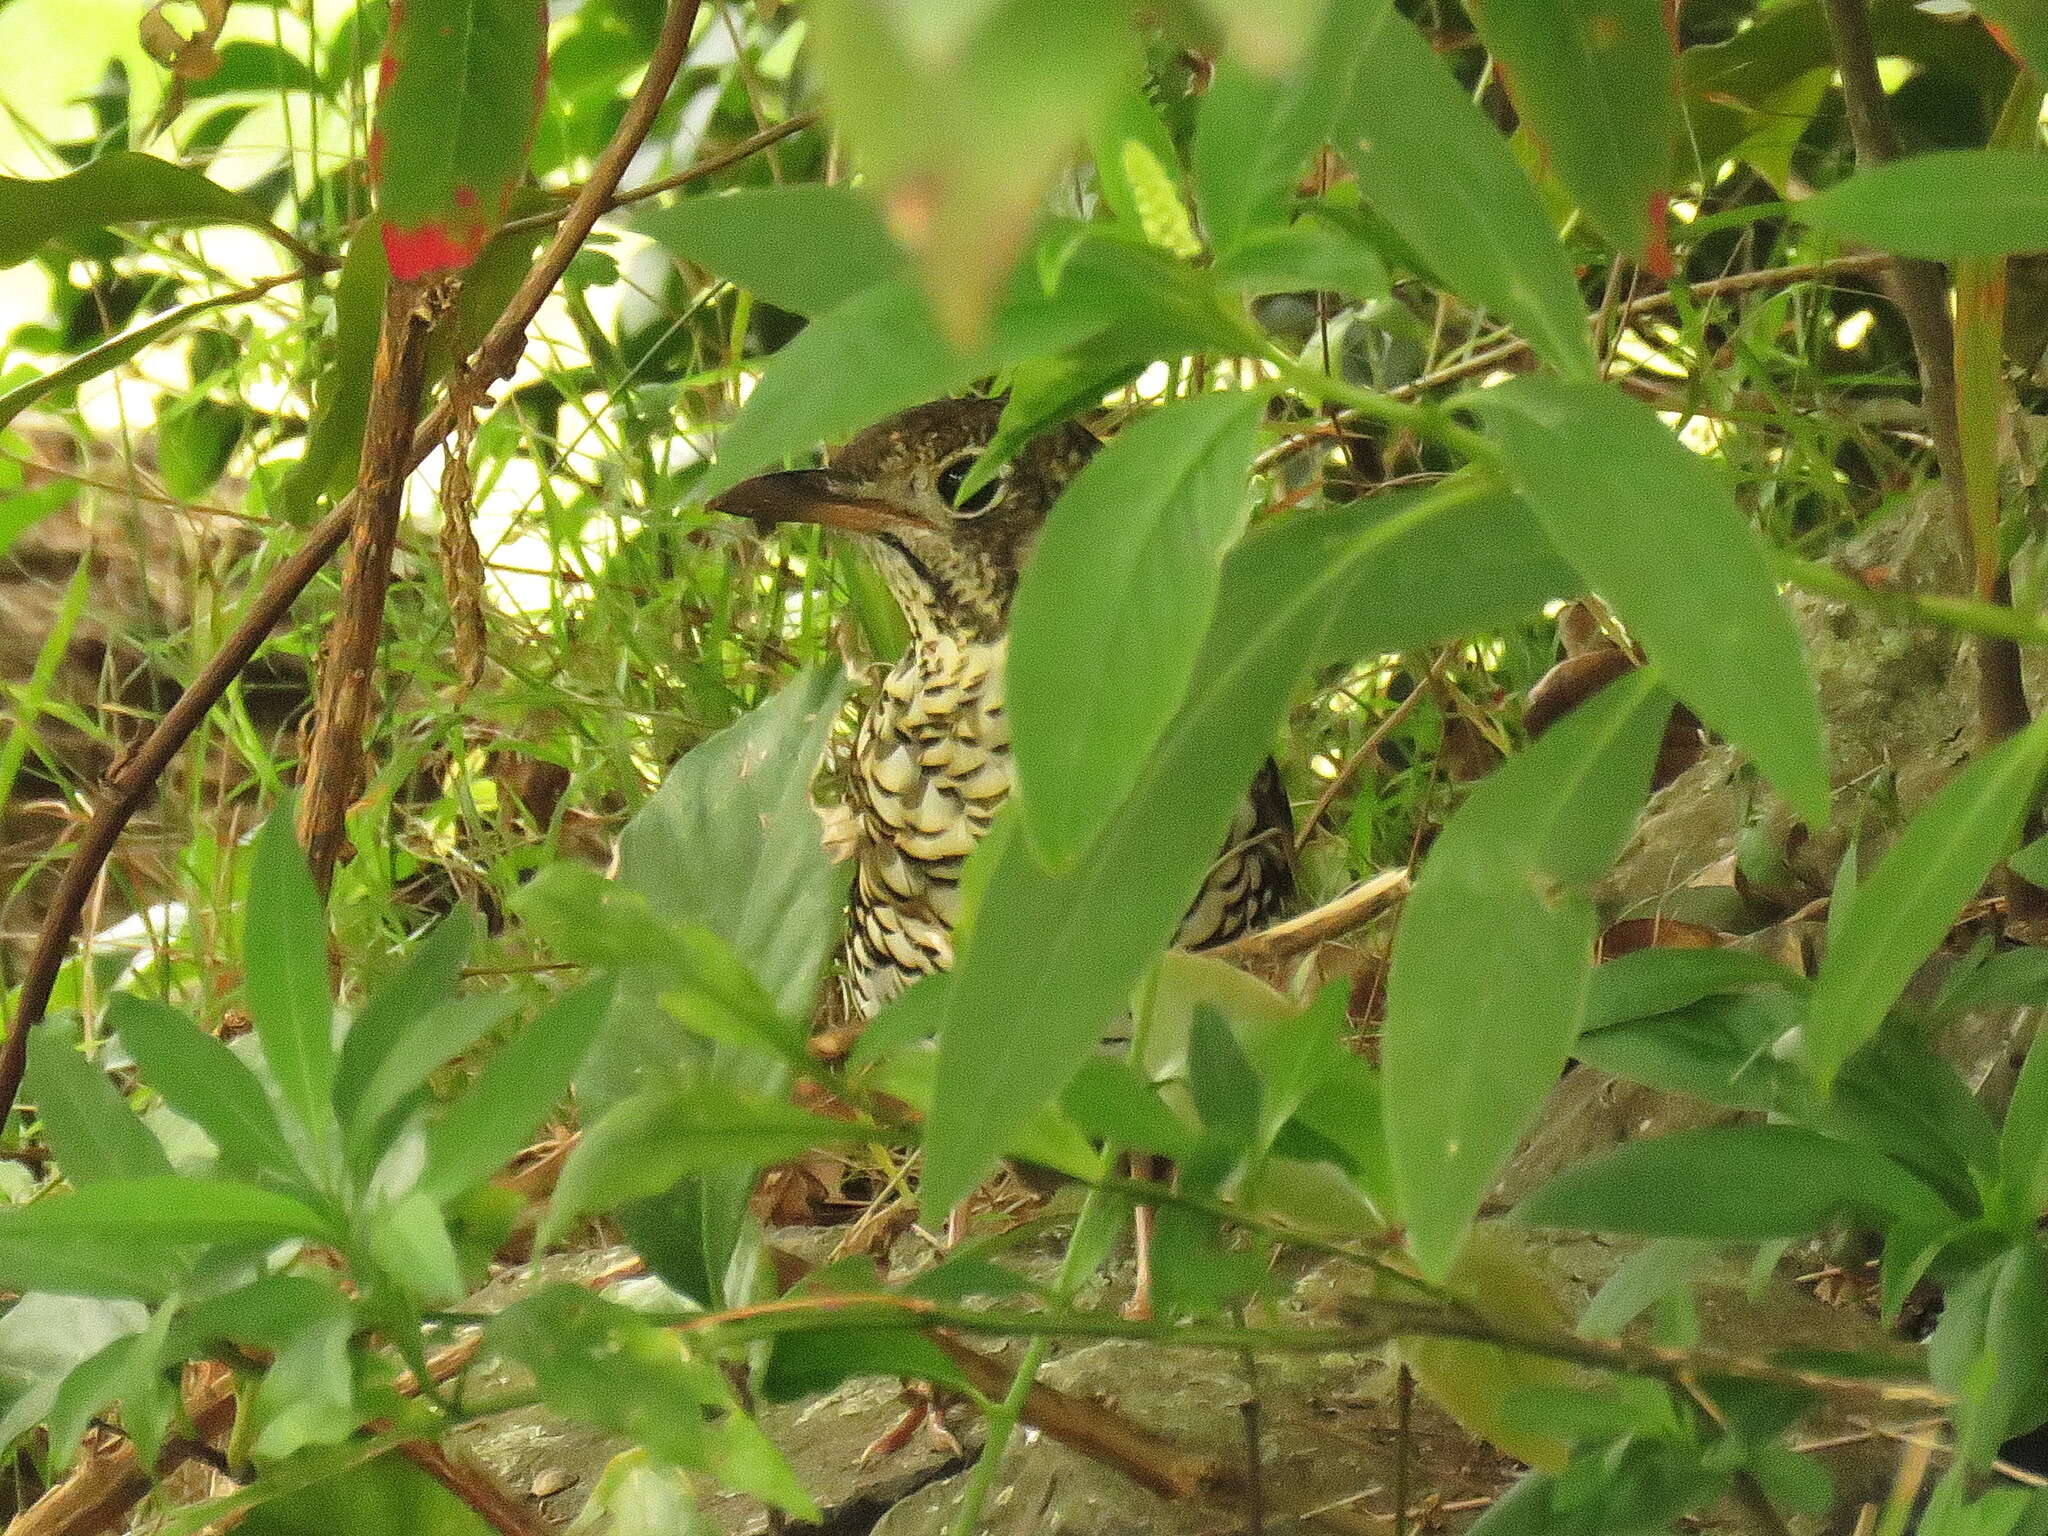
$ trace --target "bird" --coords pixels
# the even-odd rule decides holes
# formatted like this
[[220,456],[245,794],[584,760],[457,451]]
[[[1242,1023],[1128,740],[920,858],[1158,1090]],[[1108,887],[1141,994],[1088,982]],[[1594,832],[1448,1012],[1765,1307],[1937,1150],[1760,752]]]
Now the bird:
[[[970,471],[993,441],[1005,406],[1000,398],[953,397],[902,410],[858,434],[822,468],[769,472],[742,481],[707,503],[764,527],[811,522],[861,538],[902,610],[911,641],[866,708],[855,737],[849,793],[855,860],[844,962],[855,1019],[867,1021],[920,977],[952,968],[962,866],[1017,786],[1003,687],[1011,604],[1031,550],[1055,502],[1102,444],[1084,425],[1069,421],[1033,436],[994,476],[963,495]],[[1291,808],[1277,767],[1269,758],[1258,772],[1174,941],[1179,949],[1209,949],[1266,925],[1293,901],[1296,889]]]

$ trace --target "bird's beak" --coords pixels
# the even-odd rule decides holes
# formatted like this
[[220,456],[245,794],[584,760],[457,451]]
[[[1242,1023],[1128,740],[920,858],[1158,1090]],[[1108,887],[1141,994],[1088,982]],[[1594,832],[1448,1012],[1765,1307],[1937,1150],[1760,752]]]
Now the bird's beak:
[[928,526],[924,519],[890,502],[862,492],[857,486],[825,469],[773,472],[747,479],[708,501],[709,509],[751,519],[764,529],[788,522],[815,523],[863,534],[877,533],[896,526]]

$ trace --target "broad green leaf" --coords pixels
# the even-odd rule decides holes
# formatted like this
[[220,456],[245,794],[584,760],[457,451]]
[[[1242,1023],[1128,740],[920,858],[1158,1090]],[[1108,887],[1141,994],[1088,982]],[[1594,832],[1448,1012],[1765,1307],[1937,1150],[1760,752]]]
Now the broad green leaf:
[[241,407],[200,394],[175,403],[160,414],[155,425],[159,468],[167,490],[177,499],[189,502],[201,501],[222,476],[251,418]]
[[888,227],[912,254],[943,334],[961,350],[980,345],[1007,274],[1025,246],[1045,190],[1135,67],[1136,51],[1128,0],[995,0],[952,15],[960,21],[939,37],[906,33],[910,9],[873,0],[818,0],[805,12],[814,56],[856,160],[878,183]]
[[[1568,1458],[1569,1448],[1551,1434],[1531,1430],[1515,1410],[1517,1400],[1528,1392],[1584,1389],[1581,1374],[1555,1361],[1479,1343],[1413,1336],[1399,1341],[1400,1358],[1412,1369],[1424,1390],[1470,1431],[1517,1458],[1545,1470],[1558,1470]],[[1482,1227],[1460,1255],[1446,1286],[1477,1312],[1515,1327],[1558,1330],[1567,1324],[1544,1272],[1522,1251],[1513,1234]]]
[[2030,152],[1997,149],[1941,150],[1909,157],[1855,175],[1796,206],[1798,218],[1844,239],[1906,255],[1941,260],[2023,253],[2048,248],[2048,159]]
[[520,999],[511,993],[455,998],[417,1019],[378,1064],[365,1087],[345,1136],[349,1165],[367,1177],[406,1115],[426,1099],[432,1073],[459,1057],[518,1010]]
[[198,172],[139,152],[117,151],[99,157],[69,175],[49,180],[25,180],[0,176],[0,268],[28,261],[45,243],[99,227],[139,223],[190,225],[234,223],[269,228],[263,209],[249,199],[210,180]]
[[1648,408],[1601,384],[1527,375],[1464,398],[1504,451],[1512,474],[1557,548],[1616,609],[1674,691],[1710,727],[1750,754],[1788,801],[1816,826],[1828,820],[1829,784],[1817,697],[1790,617],[1777,593],[1767,550],[1744,518],[1715,467],[1686,450]]
[[447,914],[414,948],[402,967],[366,1003],[350,1024],[341,1045],[332,1098],[343,1125],[351,1124],[382,1063],[401,1047],[419,1022],[454,998],[476,930],[474,910],[464,904]]
[[243,953],[248,1007],[266,1060],[288,1107],[316,1142],[325,1142],[332,1132],[331,1091],[335,1067],[333,1004],[329,985],[328,938],[324,908],[294,834],[292,806],[288,800],[272,813],[256,838],[243,927]]
[[253,295],[246,289],[176,305],[83,352],[55,369],[28,379],[0,393],[0,429],[4,429],[24,411],[55,392],[82,384],[123,364],[145,348],[164,338],[202,315],[233,304],[249,302]]
[[368,1416],[356,1406],[354,1373],[350,1350],[351,1318],[345,1313],[320,1315],[283,1342],[252,1398],[250,1413],[257,1432],[250,1453],[266,1462],[280,1460],[308,1447],[337,1445],[352,1435]]
[[1713,1254],[1712,1245],[1688,1239],[1663,1239],[1649,1243],[1629,1256],[1591,1299],[1580,1316],[1576,1331],[1590,1339],[1616,1339],[1641,1314],[1673,1294],[1684,1295],[1695,1274]]
[[122,1404],[121,1425],[153,1461],[169,1414],[161,1400],[170,1394],[169,1384],[163,1380],[163,1331],[171,1321],[171,1310],[166,1306],[147,1329],[116,1339],[72,1370],[59,1387],[50,1406],[47,1420],[52,1468],[59,1472],[69,1469],[92,1420],[118,1399]]
[[837,667],[819,667],[792,682],[766,703],[688,752],[620,836],[618,877],[665,922],[699,924],[726,940],[790,1019],[808,1020],[820,967],[836,939],[841,898],[840,882],[822,845],[809,790],[845,689]]
[[1213,78],[1198,107],[1190,155],[1198,207],[1209,240],[1219,254],[1228,255],[1248,236],[1282,222],[1307,156],[1329,140],[1356,83],[1361,60],[1354,37],[1358,12],[1347,3],[1333,4],[1326,32],[1288,79],[1269,79],[1228,57],[1218,60]]
[[1252,295],[1309,290],[1333,290],[1359,299],[1382,299],[1390,292],[1390,279],[1384,263],[1372,249],[1335,223],[1316,215],[1312,208],[1292,224],[1255,231],[1218,259],[1214,271],[1219,284]]
[[2038,1026],[2013,1092],[2000,1137],[1999,1156],[2002,1179],[2008,1191],[2023,1205],[2026,1217],[2036,1217],[2048,1208],[2048,1046],[2044,1046]]
[[106,1022],[118,1032],[145,1082],[177,1113],[194,1122],[212,1140],[228,1164],[250,1171],[266,1171],[293,1179],[299,1167],[260,1080],[228,1046],[178,1011],[125,992],[109,1002]]
[[547,14],[531,0],[408,0],[393,9],[385,49],[370,163],[380,234],[393,277],[403,283],[466,267],[481,253],[524,173],[541,95],[547,47]]
[[461,1264],[438,1202],[424,1190],[417,1190],[394,1203],[376,1209],[369,1220],[369,1249],[385,1273],[410,1296],[430,1305],[452,1306],[461,1302],[466,1290]]
[[[253,1488],[277,1493],[258,1504],[233,1526],[244,1536],[329,1536],[344,1531],[366,1536],[488,1536],[496,1529],[428,1473],[400,1455],[386,1453],[365,1461],[356,1454],[344,1464],[326,1467],[305,1457],[291,1464],[295,1471],[306,1462],[306,1474],[288,1479],[289,1487],[273,1489],[279,1472],[270,1470]],[[214,1510],[209,1519],[222,1519],[229,1511]]]
[[1671,705],[1651,674],[1642,671],[1603,690],[1480,784],[1431,846],[1397,929],[1381,1042],[1387,1142],[1412,1256],[1425,1277],[1439,1281],[1449,1272],[1495,1174],[1563,1070],[1583,1018],[1598,918],[1588,892],[1627,840],[1642,802]]
[[174,1291],[188,1266],[186,1257],[161,1247],[140,1246],[131,1236],[91,1234],[54,1238],[39,1234],[17,1237],[6,1232],[8,1213],[0,1208],[0,1287],[19,1293],[44,1292],[68,1296],[155,1301]]
[[1568,258],[1531,186],[1502,139],[1390,0],[1334,0],[1334,15],[1344,20],[1360,73],[1336,128],[1336,140],[1372,206],[1456,292],[1517,328],[1543,360],[1570,378],[1589,379],[1595,374],[1585,311]]
[[1975,1471],[1987,1471],[2003,1440],[2039,1425],[2048,1414],[2048,1339],[2043,1336],[2043,1319],[2048,1316],[2048,1255],[2031,1235],[1981,1265],[1948,1289],[1942,1316],[1927,1345],[1928,1372],[1936,1384],[1956,1394],[1959,1462]]
[[668,249],[778,307],[806,317],[818,317],[867,290],[901,277],[906,267],[903,253],[890,239],[868,197],[850,189],[819,184],[795,184],[689,197],[635,219],[634,227]]
[[558,1238],[578,1216],[608,1210],[664,1191],[681,1179],[709,1169],[743,1167],[750,1170],[792,1158],[816,1148],[861,1140],[872,1133],[853,1123],[813,1115],[781,1100],[744,1097],[722,1084],[709,1080],[650,1087],[617,1105],[587,1127],[563,1169],[541,1240],[544,1245]]
[[1171,941],[1276,730],[1295,682],[1311,667],[1423,645],[1518,619],[1575,584],[1518,502],[1454,487],[1429,495],[1391,495],[1329,514],[1298,517],[1240,543],[1226,562],[1211,629],[1193,673],[1194,686],[1114,821],[1070,872],[1044,871],[1022,839],[985,843],[968,869],[986,893],[947,992],[926,1149],[924,1208],[940,1216],[971,1190],[1017,1129],[1057,1095],[1121,1009],[1150,959]]
[[1242,528],[1250,507],[1247,481],[1262,404],[1254,394],[1208,394],[1175,402],[1125,429],[1084,468],[1054,506],[1038,539],[1013,605],[1005,697],[1014,725],[1022,813],[1039,855],[1055,868],[1071,865],[1115,812],[1182,699],[1214,607],[1223,555]]
[[465,1093],[448,1108],[427,1132],[427,1165],[420,1184],[427,1193],[446,1200],[499,1171],[526,1146],[544,1120],[566,1096],[577,1071],[600,1031],[614,992],[609,978],[589,982],[560,998],[495,1053]]
[[1676,47],[1662,0],[1476,0],[1468,11],[1511,93],[1524,131],[1596,228],[1620,250],[1641,259],[1658,238],[1654,217],[1671,182],[1672,141],[1677,126]]
[[64,1028],[46,1027],[32,1032],[25,1090],[34,1103],[48,1145],[65,1179],[76,1187],[106,1180],[171,1174],[172,1167],[160,1143],[131,1110],[125,1098],[102,1070],[79,1053],[74,1035]]
[[822,1517],[789,1468],[738,1403],[718,1363],[694,1356],[678,1338],[627,1309],[572,1285],[558,1284],[512,1306],[491,1323],[486,1336],[494,1349],[531,1371],[546,1403],[565,1417],[629,1437],[657,1460],[710,1474],[725,1486],[759,1497],[801,1520],[817,1521]]
[[[0,1211],[0,1242],[47,1241],[60,1246],[69,1238],[118,1239],[134,1243],[196,1244],[280,1241],[297,1236],[330,1241],[334,1234],[324,1218],[299,1200],[235,1180],[206,1177],[153,1176],[100,1181],[74,1193]],[[54,1289],[41,1282],[35,1288]]]
[[1916,970],[1944,939],[1956,916],[1981,886],[1994,864],[2015,842],[2024,819],[2034,804],[2048,759],[2048,720],[2043,720],[1971,763],[1921,809],[1861,886],[1816,978],[1804,1039],[1807,1062],[1824,1092],[1845,1060],[1874,1034]]
[[1792,1125],[1758,1124],[1693,1130],[1629,1143],[1567,1171],[1525,1200],[1513,1214],[1523,1224],[1738,1243],[1814,1235],[1849,1215],[1913,1233],[1952,1226],[1956,1218],[1927,1186],[1881,1155]]
[[1588,996],[1585,1029],[1593,1030],[1683,1008],[1708,997],[1766,987],[1805,990],[1806,978],[1767,957],[1734,949],[1682,949],[1653,947],[1639,950],[1602,964],[1594,971]]
[[1596,1027],[1589,1021],[1573,1047],[1577,1058],[1623,1079],[1736,1109],[1764,1111],[1779,1107],[1795,1089],[1796,1071],[1771,1053],[1770,1045],[1797,1025],[1802,1015],[1799,1003],[1784,993],[1716,994],[1681,1008]]

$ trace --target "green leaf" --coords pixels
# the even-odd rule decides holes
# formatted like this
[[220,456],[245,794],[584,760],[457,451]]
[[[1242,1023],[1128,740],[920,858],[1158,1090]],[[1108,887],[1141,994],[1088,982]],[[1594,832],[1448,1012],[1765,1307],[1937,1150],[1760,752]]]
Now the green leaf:
[[71,174],[50,180],[25,180],[0,176],[0,268],[29,260],[47,242],[105,226],[139,223],[194,225],[233,223],[270,229],[264,212],[255,202],[214,182],[197,172],[144,154],[118,151],[101,156]]
[[453,1306],[461,1301],[466,1291],[461,1265],[438,1202],[426,1190],[417,1190],[394,1203],[380,1207],[372,1215],[369,1225],[369,1249],[389,1278],[412,1297],[431,1305]]
[[1248,236],[1282,221],[1306,157],[1329,139],[1355,85],[1361,56],[1343,28],[1356,23],[1357,11],[1347,3],[1332,6],[1328,32],[1305,54],[1298,72],[1288,79],[1269,79],[1228,57],[1218,60],[1213,78],[1198,107],[1190,153],[1199,213],[1212,247],[1227,256]]
[[1928,1368],[1934,1382],[1962,1399],[1957,1414],[1959,1463],[1979,1473],[1987,1470],[2005,1439],[2037,1426],[2048,1414],[2048,1338],[2043,1337],[2043,1318],[2048,1316],[2048,1252],[2031,1236],[1979,1266],[1948,1290],[1941,1319],[1928,1341]]
[[547,41],[546,11],[531,0],[409,0],[393,8],[385,50],[370,163],[380,234],[394,279],[405,282],[468,266],[480,254],[524,174],[541,96]]
[[933,15],[875,0],[818,0],[805,12],[814,56],[856,160],[878,183],[889,226],[911,252],[944,334],[962,350],[978,345],[1012,264],[1024,249],[1045,190],[1123,82],[1137,71],[1130,7],[1119,0],[992,0],[970,7],[931,8]]
[[1388,1147],[1412,1255],[1424,1276],[1439,1282],[1450,1271],[1488,1187],[1563,1069],[1582,1021],[1598,919],[1587,889],[1609,866],[1633,829],[1671,706],[1651,674],[1642,671],[1605,689],[1481,783],[1432,845],[1397,929],[1382,1038],[1382,1070]]
[[614,992],[609,978],[587,983],[557,1000],[494,1054],[468,1090],[445,1111],[427,1133],[427,1158],[420,1188],[446,1200],[505,1167],[526,1145],[549,1113],[565,1098],[576,1073],[602,1027]]
[[1513,1215],[1522,1224],[1731,1242],[1758,1242],[1811,1235],[1850,1215],[1907,1231],[1930,1231],[1954,1223],[1955,1217],[1930,1189],[1885,1157],[1795,1126],[1771,1124],[1698,1129],[1627,1144],[1565,1172],[1524,1201]]
[[160,1176],[105,1180],[70,1194],[0,1211],[0,1242],[110,1238],[128,1241],[182,1244],[269,1242],[295,1237],[332,1240],[332,1228],[318,1213],[297,1199],[228,1178]]
[[1916,155],[1857,174],[1796,206],[1797,217],[1840,238],[1910,256],[1944,260],[2022,253],[2048,248],[2048,159],[2030,152],[1996,149],[1942,150]]
[[47,1142],[65,1179],[76,1187],[106,1180],[171,1174],[172,1167],[160,1143],[131,1110],[125,1097],[99,1068],[80,1054],[73,1033],[61,1028],[40,1028],[31,1034],[26,1090],[35,1105]]
[[326,363],[314,385],[314,410],[303,453],[284,482],[280,497],[287,515],[293,522],[307,522],[322,495],[337,495],[355,479],[390,276],[382,241],[366,222],[351,239],[333,288],[333,336],[326,350]]
[[172,1110],[197,1124],[216,1145],[227,1164],[249,1171],[266,1171],[289,1178],[298,1177],[298,1162],[283,1133],[261,1081],[228,1046],[179,1012],[131,994],[118,994],[108,1004],[107,1023],[119,1033],[146,1084],[160,1094]]
[[1186,219],[1183,196],[1176,170],[1179,158],[1171,133],[1141,84],[1132,82],[1119,91],[1096,124],[1090,147],[1100,197],[1126,231],[1142,231],[1147,223],[1140,190],[1134,183],[1126,159],[1130,145],[1141,149],[1145,175],[1161,177],[1176,203],[1183,205],[1182,222]]
[[821,842],[809,789],[842,698],[844,683],[837,667],[820,667],[793,681],[766,703],[688,752],[620,835],[618,877],[666,921],[700,924],[729,943],[789,1019],[808,1020],[821,965],[836,939],[841,901],[840,881]]
[[778,1099],[747,1098],[725,1085],[705,1080],[651,1086],[620,1103],[587,1127],[564,1167],[540,1241],[544,1246],[558,1238],[580,1215],[605,1211],[666,1190],[680,1179],[710,1169],[736,1167],[752,1169],[791,1159],[811,1149],[865,1139],[874,1133],[849,1122],[813,1115]]
[[186,501],[202,500],[225,471],[250,419],[242,407],[200,395],[175,403],[159,415],[156,425],[159,468],[171,496]]
[[1593,1030],[1687,1007],[1707,997],[1768,987],[1804,991],[1806,979],[1770,958],[1734,949],[1682,949],[1655,947],[1639,950],[1602,964],[1594,971],[1588,996],[1585,1029]]
[[54,1238],[42,1235],[16,1237],[4,1231],[9,1215],[0,1208],[0,1287],[20,1293],[39,1292],[82,1297],[159,1300],[175,1289],[189,1265],[185,1256],[160,1248],[145,1249],[128,1236],[77,1235]]
[[2048,721],[2041,721],[1984,755],[1961,772],[1915,816],[1864,883],[1816,978],[1804,1039],[1807,1062],[1823,1092],[1845,1060],[1872,1035],[1900,997],[1913,973],[1944,939],[1958,913],[1981,886],[1997,859],[2011,848],[2036,797],[2048,756]]
[[1533,189],[1499,135],[1390,0],[1334,0],[1333,15],[1344,20],[1348,46],[1357,58],[1360,84],[1348,96],[1335,136],[1369,202],[1457,293],[1516,327],[1543,360],[1570,378],[1591,379],[1595,373],[1584,308],[1570,264]]
[[123,364],[146,348],[206,313],[234,304],[249,302],[253,295],[246,289],[177,305],[91,348],[45,374],[36,375],[0,393],[0,430],[6,427],[25,410],[54,393],[87,382]]
[[531,1371],[547,1404],[565,1417],[629,1437],[659,1461],[709,1473],[728,1487],[759,1497],[801,1520],[819,1521],[819,1513],[786,1464],[738,1404],[718,1364],[691,1354],[675,1334],[659,1328],[629,1310],[572,1285],[558,1284],[512,1306],[491,1323],[486,1334],[492,1348]]
[[2000,1137],[1999,1161],[2003,1184],[2031,1219],[2048,1209],[2048,1046],[2043,1046],[2043,1033],[2038,1026],[2014,1088]]
[[1661,0],[1477,0],[1468,11],[1512,95],[1522,128],[1597,229],[1622,251],[1642,259],[1654,240],[1653,211],[1670,186],[1672,143],[1677,124],[1676,47]]
[[324,908],[294,834],[290,800],[275,809],[256,838],[243,929],[243,953],[248,1007],[266,1060],[288,1106],[316,1142],[328,1140],[334,1120],[331,1096],[335,1065],[333,1006],[329,983],[327,927]]
[[891,241],[867,196],[847,188],[813,184],[794,184],[688,197],[634,220],[634,227],[670,250],[780,308],[805,317],[817,317],[865,291],[900,278],[907,267],[902,251]]
[[1212,626],[1193,674],[1195,685],[1117,816],[1074,869],[1057,875],[1042,869],[1024,840],[986,841],[968,870],[986,894],[948,986],[926,1150],[924,1209],[939,1216],[970,1191],[1016,1130],[1056,1097],[1122,1007],[1149,960],[1170,942],[1271,742],[1294,684],[1309,668],[1352,657],[1398,651],[1517,619],[1574,584],[1519,504],[1503,496],[1472,499],[1468,487],[1426,495],[1391,495],[1339,512],[1296,518],[1241,542],[1226,561]]
[[70,1372],[55,1394],[47,1417],[52,1469],[61,1473],[70,1467],[91,1420],[119,1399],[124,1404],[120,1422],[152,1460],[161,1442],[161,1426],[170,1416],[160,1400],[171,1393],[163,1378],[163,1331],[172,1316],[166,1307],[149,1328],[114,1340]]
[[1013,604],[1005,698],[1013,723],[1023,819],[1040,857],[1056,868],[1071,865],[1114,813],[1182,700],[1214,607],[1223,556],[1250,512],[1246,482],[1262,406],[1257,395],[1224,393],[1197,396],[1173,403],[1125,429],[1086,466],[1055,504],[1040,535]]
[[1796,1026],[1803,1014],[1798,1002],[1783,993],[1711,995],[1685,1007],[1595,1028],[1590,1021],[1573,1047],[1577,1058],[1626,1080],[1732,1108],[1762,1111],[1778,1108],[1792,1090],[1797,1071],[1771,1054],[1771,1044]]
[[464,904],[449,913],[415,947],[400,970],[373,995],[349,1025],[340,1050],[331,1098],[344,1126],[355,1123],[359,1107],[383,1064],[398,1049],[421,1021],[453,999],[474,938],[476,919],[473,909]]
[[1218,260],[1213,272],[1219,284],[1252,295],[1311,290],[1332,290],[1357,298],[1383,298],[1390,292],[1390,277],[1378,254],[1347,231],[1311,210],[1291,225],[1254,231]]
[[266,1462],[278,1460],[311,1446],[333,1446],[350,1437],[368,1416],[356,1406],[354,1373],[350,1349],[352,1319],[345,1312],[320,1314],[283,1342],[251,1401],[251,1416],[258,1429],[250,1453]]
[[1789,802],[1816,826],[1828,820],[1829,786],[1817,697],[1790,617],[1779,597],[1767,552],[1713,467],[1685,449],[1648,408],[1603,385],[1528,375],[1464,398],[1504,450],[1511,470],[1558,549],[1615,608],[1677,694],[1705,723],[1750,754]]
[[388,1134],[401,1109],[415,1107],[424,1096],[433,1073],[465,1052],[517,1010],[520,1001],[514,994],[503,994],[455,998],[418,1019],[379,1061],[355,1108],[347,1135],[348,1161],[359,1172],[367,1176],[388,1144]]

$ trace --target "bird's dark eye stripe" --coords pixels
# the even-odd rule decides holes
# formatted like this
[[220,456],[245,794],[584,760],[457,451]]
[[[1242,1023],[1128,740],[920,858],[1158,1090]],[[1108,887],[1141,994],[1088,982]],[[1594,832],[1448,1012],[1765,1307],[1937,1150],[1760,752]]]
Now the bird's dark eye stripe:
[[959,493],[978,456],[975,452],[958,455],[940,469],[935,486],[947,503],[962,512],[977,513],[988,510],[1002,490],[1002,473],[985,483],[963,502],[958,500]]

